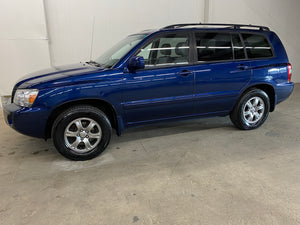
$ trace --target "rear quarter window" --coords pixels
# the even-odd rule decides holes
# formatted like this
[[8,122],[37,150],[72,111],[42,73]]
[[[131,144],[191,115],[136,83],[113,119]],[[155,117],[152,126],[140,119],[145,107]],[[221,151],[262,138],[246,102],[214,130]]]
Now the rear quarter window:
[[247,53],[249,59],[258,58],[266,58],[273,57],[273,52],[269,42],[268,42],[267,38],[263,35],[247,33],[242,33],[242,37],[243,37]]

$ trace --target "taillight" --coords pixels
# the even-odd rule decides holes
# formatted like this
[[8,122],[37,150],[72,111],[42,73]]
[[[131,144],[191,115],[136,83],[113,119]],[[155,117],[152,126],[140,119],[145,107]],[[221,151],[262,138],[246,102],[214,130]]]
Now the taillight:
[[292,74],[292,66],[289,62],[287,65],[288,69],[288,82],[292,81],[291,80]]

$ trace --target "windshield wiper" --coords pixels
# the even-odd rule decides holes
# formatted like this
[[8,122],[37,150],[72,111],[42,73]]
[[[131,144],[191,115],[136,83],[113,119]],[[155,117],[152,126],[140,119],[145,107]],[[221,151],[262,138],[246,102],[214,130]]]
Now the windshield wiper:
[[96,66],[97,67],[101,67],[101,65],[100,64],[96,62],[91,60],[91,61],[85,63]]

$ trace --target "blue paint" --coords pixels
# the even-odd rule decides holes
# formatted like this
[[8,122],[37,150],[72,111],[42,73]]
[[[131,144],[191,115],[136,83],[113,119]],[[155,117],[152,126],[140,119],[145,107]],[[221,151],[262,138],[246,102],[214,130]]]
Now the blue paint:
[[[68,103],[80,100],[101,100],[110,104],[115,111],[118,127],[118,134],[121,134],[122,130],[127,128],[156,122],[182,119],[228,115],[244,91],[250,87],[258,85],[268,85],[274,89],[275,95],[275,105],[289,97],[293,90],[294,84],[288,81],[288,74],[287,65],[289,61],[282,43],[274,32],[248,29],[220,29],[182,28],[180,29],[168,29],[153,31],[149,33],[143,33],[143,39],[117,62],[112,68],[101,68],[84,63],[58,67],[30,74],[22,79],[15,85],[13,93],[17,88],[31,88],[40,90],[38,96],[31,108],[20,107],[12,103],[5,106],[4,111],[5,120],[11,127],[24,134],[41,138],[47,138],[46,126],[51,114],[56,108]],[[188,64],[184,65],[167,67],[142,69],[144,65],[143,59],[137,58],[131,61],[131,65],[141,69],[134,71],[128,69],[128,63],[138,49],[151,39],[160,35],[171,32],[187,32],[190,38],[195,31],[199,32],[204,31],[233,33],[246,32],[256,33],[265,35],[271,44],[274,52],[274,57],[263,59],[254,59],[232,60],[216,62],[200,63],[193,59],[195,52],[193,42],[190,42],[190,60]]]

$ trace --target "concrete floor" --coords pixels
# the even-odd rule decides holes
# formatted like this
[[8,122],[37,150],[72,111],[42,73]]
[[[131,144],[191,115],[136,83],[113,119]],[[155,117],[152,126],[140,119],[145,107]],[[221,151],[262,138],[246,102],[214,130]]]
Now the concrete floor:
[[0,224],[114,224],[118,225],[133,224],[170,224],[174,225],[191,224],[213,225],[232,224],[242,225],[263,224],[300,224],[300,85],[297,85],[291,98],[278,106],[261,128],[251,131],[241,131],[233,127],[228,117],[204,119],[139,128],[126,131],[120,138],[114,135],[108,149],[99,157],[87,162],[72,162],[59,155],[55,150],[51,141],[46,142],[19,134],[4,124],[3,115],[0,116]]

